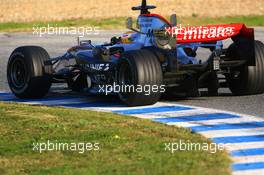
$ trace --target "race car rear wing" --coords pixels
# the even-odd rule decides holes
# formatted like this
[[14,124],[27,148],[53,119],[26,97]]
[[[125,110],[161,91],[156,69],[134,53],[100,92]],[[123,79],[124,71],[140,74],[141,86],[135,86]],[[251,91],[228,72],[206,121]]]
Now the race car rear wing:
[[234,38],[237,36],[248,38],[254,40],[254,29],[252,28],[248,28],[243,24],[225,24],[221,25],[213,25],[201,26],[195,27],[197,26],[193,26],[181,27],[183,26],[175,27],[170,27],[166,28],[166,32],[167,32],[171,35],[176,35],[177,37],[177,43],[186,43],[203,42],[207,42],[223,40],[230,38]]
[[176,35],[177,44],[192,43],[198,42],[207,43],[223,40],[231,38],[237,47],[244,50],[246,54],[243,54],[239,55],[239,59],[243,60],[247,60],[247,64],[250,66],[255,66],[255,57],[254,34],[254,29],[252,28],[248,28],[243,24],[238,23],[240,24],[231,24],[215,25],[211,25],[195,27],[190,26],[186,27],[170,27],[166,28],[166,33],[171,35],[175,37]]

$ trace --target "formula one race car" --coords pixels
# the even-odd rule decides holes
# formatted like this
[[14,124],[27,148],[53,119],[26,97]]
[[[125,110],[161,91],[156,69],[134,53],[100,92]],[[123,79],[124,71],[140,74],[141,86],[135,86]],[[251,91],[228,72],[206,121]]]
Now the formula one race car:
[[[11,90],[16,96],[23,99],[32,98],[40,98],[46,95],[53,83],[67,83],[72,90],[98,94],[117,94],[121,100],[129,106],[147,105],[156,103],[160,98],[162,94],[170,95],[176,93],[184,94],[186,96],[199,96],[199,88],[207,88],[210,95],[217,95],[219,87],[229,87],[234,95],[244,95],[259,94],[264,92],[264,45],[259,41],[254,41],[254,29],[248,28],[243,24],[213,25],[194,27],[178,27],[177,22],[176,15],[172,15],[170,21],[168,21],[160,15],[150,13],[149,10],[157,7],[147,5],[146,0],[142,0],[141,6],[133,7],[132,10],[139,10],[140,14],[137,20],[137,27],[133,28],[133,23],[132,18],[128,18],[126,24],[130,32],[124,34],[119,37],[113,37],[109,43],[100,45],[92,45],[90,40],[79,41],[77,46],[72,47],[62,56],[55,58],[50,58],[49,54],[42,48],[37,46],[26,46],[20,47],[14,50],[9,59],[7,71],[8,82]],[[210,54],[207,59],[201,60],[196,56],[198,48],[207,48]],[[228,48],[223,48],[222,40],[228,39],[231,38],[233,42]]]

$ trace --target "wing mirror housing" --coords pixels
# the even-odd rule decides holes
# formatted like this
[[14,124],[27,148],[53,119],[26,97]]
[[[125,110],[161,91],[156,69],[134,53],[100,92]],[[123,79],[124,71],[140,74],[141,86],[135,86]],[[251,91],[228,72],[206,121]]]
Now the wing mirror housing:
[[143,34],[147,34],[146,33],[142,33],[142,32],[134,28],[133,27],[133,21],[132,17],[128,17],[126,21],[126,28],[135,32]]
[[133,21],[132,17],[128,17],[126,21],[126,28],[131,30],[132,28],[133,30]]
[[177,18],[176,14],[172,14],[170,17],[170,22],[174,28],[175,27],[177,26]]

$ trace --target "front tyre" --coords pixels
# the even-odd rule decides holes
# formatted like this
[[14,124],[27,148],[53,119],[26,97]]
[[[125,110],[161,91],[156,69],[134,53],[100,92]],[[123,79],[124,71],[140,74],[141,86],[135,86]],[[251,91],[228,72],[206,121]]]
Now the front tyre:
[[52,66],[44,66],[44,62],[50,58],[48,53],[42,48],[37,46],[24,46],[15,49],[12,53],[9,59],[7,67],[7,78],[10,89],[13,93],[13,94],[19,98],[24,99],[36,98],[40,98],[46,95],[49,90],[51,86],[52,80]]
[[165,90],[162,85],[163,81],[163,76],[160,62],[159,62],[157,57],[153,53],[148,50],[140,50],[136,51],[131,51],[127,52],[120,58],[119,63],[117,69],[117,82],[120,88],[119,96],[121,100],[129,106],[150,105],[156,103],[160,99],[161,93]]

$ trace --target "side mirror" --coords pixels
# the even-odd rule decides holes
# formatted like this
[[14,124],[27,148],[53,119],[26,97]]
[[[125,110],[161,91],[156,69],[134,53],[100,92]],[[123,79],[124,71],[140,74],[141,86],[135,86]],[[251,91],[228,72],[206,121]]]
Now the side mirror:
[[128,17],[126,21],[126,28],[128,29],[132,29],[133,27],[133,21],[132,17]]
[[170,21],[173,27],[176,27],[177,25],[177,18],[176,14],[172,14],[170,18]]

